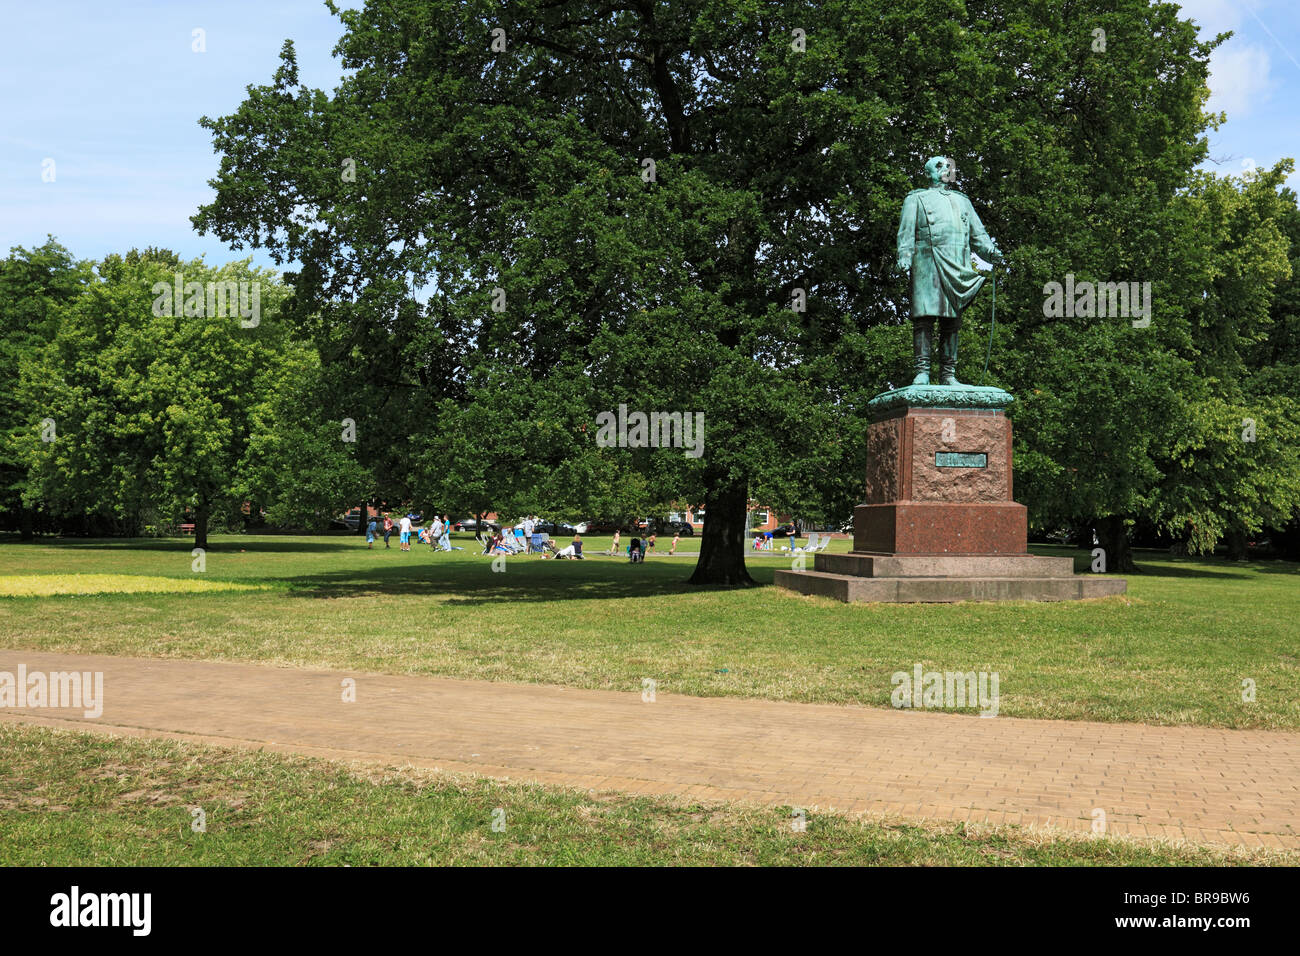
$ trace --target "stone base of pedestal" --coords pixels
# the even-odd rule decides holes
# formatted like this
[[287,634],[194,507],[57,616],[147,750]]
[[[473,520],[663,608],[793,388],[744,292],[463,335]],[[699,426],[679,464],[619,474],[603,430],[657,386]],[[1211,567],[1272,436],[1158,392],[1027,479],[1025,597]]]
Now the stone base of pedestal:
[[929,603],[950,603],[962,601],[1061,601],[1110,596],[1126,592],[1126,582],[1122,579],[1073,574],[1073,559],[1019,555],[978,556],[867,554],[852,552],[848,554],[816,554],[812,571],[777,570],[774,584],[805,594],[823,596],[846,602]]
[[777,570],[775,584],[801,593],[820,595],[847,602],[1059,601],[1124,594],[1125,580],[1073,573],[1073,559],[1029,556],[1027,548],[1027,509],[1013,500],[1012,430],[1004,410],[1014,399],[1002,389],[970,386],[910,386],[878,395],[868,403],[873,417],[866,434],[867,464],[864,501],[854,514],[854,551],[848,554],[815,554],[813,570]]
[[881,504],[865,504],[856,506],[854,520],[854,551],[913,554],[965,554],[969,555],[1026,554],[1027,530],[1027,507],[1012,501],[958,503],[944,502],[899,501]]

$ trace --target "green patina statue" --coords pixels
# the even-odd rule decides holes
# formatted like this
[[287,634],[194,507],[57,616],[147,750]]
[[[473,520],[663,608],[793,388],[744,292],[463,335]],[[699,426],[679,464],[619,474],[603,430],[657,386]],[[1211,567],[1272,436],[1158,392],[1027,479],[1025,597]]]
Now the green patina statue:
[[971,247],[985,259],[995,264],[1004,260],[966,196],[948,185],[955,179],[955,166],[950,158],[933,156],[925,165],[931,186],[911,191],[904,200],[897,240],[898,267],[903,273],[911,269],[911,317],[913,322],[915,385],[930,384],[931,348],[936,318],[940,324],[940,385],[961,386],[955,376],[961,313],[983,285],[985,278],[972,267]]

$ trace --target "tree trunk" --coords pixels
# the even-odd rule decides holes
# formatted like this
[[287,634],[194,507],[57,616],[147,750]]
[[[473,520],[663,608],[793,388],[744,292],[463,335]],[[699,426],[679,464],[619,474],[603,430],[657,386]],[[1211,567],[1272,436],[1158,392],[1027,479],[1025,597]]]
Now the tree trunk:
[[207,536],[209,516],[209,504],[205,501],[196,506],[194,523],[195,535],[195,548],[208,549],[208,540]]
[[1300,519],[1294,519],[1283,529],[1274,529],[1273,539],[1276,547],[1280,550],[1282,556],[1285,560],[1294,561],[1300,560]]
[[20,504],[20,540],[23,542],[30,542],[34,541],[34,509],[26,505]]
[[483,513],[475,513],[475,537],[476,541],[483,542],[483,537],[482,533]]
[[1247,537],[1245,531],[1240,528],[1230,528],[1225,535],[1228,559],[1234,561],[1245,561],[1247,557]]
[[701,541],[700,556],[689,583],[700,585],[746,586],[756,584],[746,569],[744,547],[748,501],[748,482],[731,480],[724,475],[715,474],[712,481],[706,479],[705,518]]
[[1130,551],[1128,533],[1123,517],[1114,515],[1096,520],[1095,525],[1096,535],[1105,554],[1105,563],[1106,573],[1116,573],[1131,572],[1136,570]]
[[363,535],[366,533],[366,526],[368,522],[368,502],[363,502],[360,507],[358,523],[358,534]]

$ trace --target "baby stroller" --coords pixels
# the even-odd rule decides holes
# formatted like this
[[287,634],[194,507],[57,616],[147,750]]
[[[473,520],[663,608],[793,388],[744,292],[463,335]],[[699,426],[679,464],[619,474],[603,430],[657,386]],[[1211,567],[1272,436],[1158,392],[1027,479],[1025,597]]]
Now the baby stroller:
[[641,549],[641,542],[639,538],[632,538],[628,546],[628,552],[631,563],[640,563],[643,559],[644,552]]

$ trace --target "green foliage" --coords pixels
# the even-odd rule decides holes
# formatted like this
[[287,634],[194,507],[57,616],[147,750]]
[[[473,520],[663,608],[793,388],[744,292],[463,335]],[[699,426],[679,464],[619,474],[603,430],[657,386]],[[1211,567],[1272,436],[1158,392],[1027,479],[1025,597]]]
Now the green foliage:
[[[310,494],[284,479],[284,461],[270,461],[270,449],[304,450],[296,438],[312,430],[310,413],[293,400],[310,389],[318,364],[292,341],[279,315],[289,291],[273,274],[241,262],[214,269],[197,260],[179,264],[169,253],[157,258],[146,256],[107,257],[83,293],[61,305],[51,340],[24,360],[18,389],[29,425],[15,444],[27,469],[26,498],[58,512],[115,518],[130,533],[137,533],[154,511],[174,521],[188,508],[203,525],[211,514],[235,515],[245,495]],[[253,315],[243,317],[239,293],[222,308],[212,291],[221,282],[245,283],[243,304]],[[186,283],[200,283],[196,294],[171,295],[178,272]],[[341,468],[337,457],[322,452],[315,466]],[[40,423],[48,418],[54,422],[55,440],[43,440]],[[252,284],[257,284],[260,314],[253,311]],[[278,469],[280,482],[265,477]]]
[[275,381],[249,413],[249,442],[237,469],[233,490],[237,498],[266,504],[266,520],[273,525],[321,529],[350,503],[365,500],[373,495],[374,476],[357,454],[357,442],[344,440],[355,432],[355,418],[349,427],[342,419],[349,417],[327,418],[327,388],[317,352],[299,343],[286,343],[272,372]]
[[19,449],[34,427],[32,409],[18,391],[18,369],[32,359],[55,335],[60,309],[83,292],[90,276],[90,264],[76,261],[67,250],[51,238],[43,245],[34,249],[14,248],[7,259],[0,260],[0,510],[18,510],[26,476],[26,463]]

